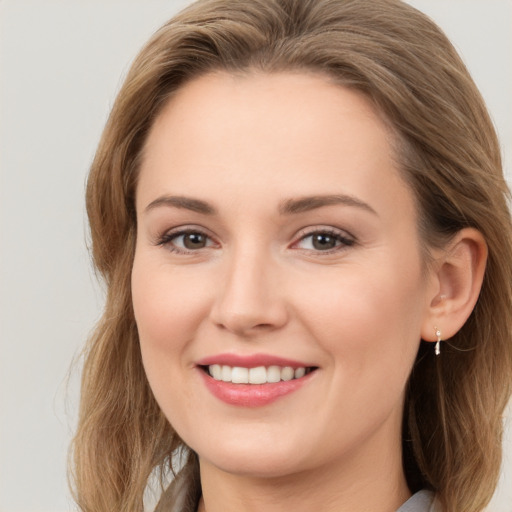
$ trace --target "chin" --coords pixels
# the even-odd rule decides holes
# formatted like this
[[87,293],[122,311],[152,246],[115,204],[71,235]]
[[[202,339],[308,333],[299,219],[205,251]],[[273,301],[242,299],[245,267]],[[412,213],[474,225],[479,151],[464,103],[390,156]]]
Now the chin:
[[305,463],[302,456],[298,457],[299,454],[297,448],[291,450],[280,442],[270,443],[263,440],[259,442],[253,439],[248,442],[230,442],[222,443],[218,442],[212,443],[216,447],[208,446],[203,451],[202,446],[195,450],[199,457],[200,461],[210,464],[227,473],[256,478],[275,478],[285,476],[307,468],[302,467]]
[[[215,460],[208,460],[209,464],[213,465],[224,472],[240,476],[255,478],[277,478],[284,477],[297,472],[301,469],[299,464],[296,463],[288,458],[279,458],[269,454],[268,457],[263,456],[252,460],[246,458],[242,459],[240,456],[234,457],[227,456],[215,458]],[[199,460],[204,461],[200,455]]]

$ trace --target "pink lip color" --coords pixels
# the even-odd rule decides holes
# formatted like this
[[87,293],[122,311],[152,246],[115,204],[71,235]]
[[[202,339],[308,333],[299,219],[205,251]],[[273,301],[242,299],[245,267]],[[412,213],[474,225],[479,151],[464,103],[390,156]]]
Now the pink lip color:
[[[304,384],[308,382],[313,372],[307,374],[302,378],[274,383],[258,384],[237,384],[216,380],[203,370],[198,368],[200,374],[208,390],[216,397],[227,404],[245,407],[259,407],[269,404],[282,397],[300,389]],[[300,362],[265,354],[256,354],[249,356],[243,356],[226,353],[204,358],[197,362],[197,366],[209,366],[215,364],[251,368],[262,366],[268,367],[273,365],[282,367],[287,366],[294,368],[314,366]]]
[[309,379],[313,374],[313,372],[308,374],[301,378],[288,381],[281,381],[276,383],[258,384],[234,384],[230,382],[218,381],[209,376],[206,372],[199,370],[207,388],[214,396],[226,403],[232,405],[246,407],[260,407],[271,403],[281,397],[289,394],[301,388]]
[[252,368],[260,366],[289,366],[293,368],[306,367],[310,367],[315,365],[266,354],[254,354],[249,356],[245,356],[228,353],[203,358],[195,363],[199,366],[209,366],[214,364],[225,365],[233,367],[235,366],[239,367]]

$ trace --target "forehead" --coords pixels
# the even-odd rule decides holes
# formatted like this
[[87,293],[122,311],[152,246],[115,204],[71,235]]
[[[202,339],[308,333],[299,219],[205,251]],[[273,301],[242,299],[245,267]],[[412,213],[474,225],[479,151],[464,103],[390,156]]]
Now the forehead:
[[[330,133],[335,137],[339,136],[332,128],[342,117],[349,118],[353,125],[365,123],[369,135],[392,138],[392,133],[384,117],[367,97],[360,92],[337,84],[328,76],[316,73],[297,72],[268,73],[247,71],[235,74],[224,72],[209,73],[194,79],[175,91],[154,122],[145,149],[153,144],[155,133],[171,127],[171,120],[180,125],[172,134],[174,139],[190,135],[189,128],[197,135],[211,128],[214,123],[219,138],[226,135],[230,128],[251,131],[254,138],[263,134],[257,130],[263,127],[265,135],[276,134],[283,129],[288,133],[309,128],[309,137],[316,132],[324,137]],[[212,141],[215,137],[215,132],[211,131],[207,135]],[[383,146],[387,146],[389,141],[385,139]]]
[[250,202],[259,192],[270,200],[274,193],[289,196],[349,192],[355,195],[397,195],[397,186],[410,195],[398,172],[391,143],[393,137],[388,127],[373,105],[363,94],[340,86],[321,75],[301,73],[285,73],[275,74],[249,73],[242,75],[215,73],[194,80],[178,90],[168,102],[152,126],[145,146],[136,201],[147,203],[156,192],[188,192],[192,186],[197,196],[211,196],[213,192],[232,192]]

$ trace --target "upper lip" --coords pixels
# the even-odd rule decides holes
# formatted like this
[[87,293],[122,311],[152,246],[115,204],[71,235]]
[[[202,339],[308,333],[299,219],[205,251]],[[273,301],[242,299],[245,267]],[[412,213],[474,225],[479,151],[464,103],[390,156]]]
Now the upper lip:
[[276,366],[297,368],[304,367],[306,368],[316,366],[314,365],[290,359],[268,354],[241,355],[229,353],[224,353],[203,358],[195,363],[199,366],[208,366],[216,364],[234,367],[239,367],[252,368],[262,366]]

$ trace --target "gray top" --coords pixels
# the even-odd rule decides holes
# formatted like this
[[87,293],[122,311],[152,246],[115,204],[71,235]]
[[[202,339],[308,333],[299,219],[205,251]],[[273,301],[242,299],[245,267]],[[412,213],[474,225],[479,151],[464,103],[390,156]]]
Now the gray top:
[[[196,512],[197,506],[201,492],[199,480],[197,473],[193,470],[186,468],[185,471],[181,471],[174,480],[169,488],[165,491],[154,512]],[[426,490],[422,490],[416,493],[399,508],[396,512],[440,512],[435,500],[434,494]]]
[[416,493],[399,508],[397,512],[434,512],[438,510],[435,504],[434,495],[431,491],[423,490]]

